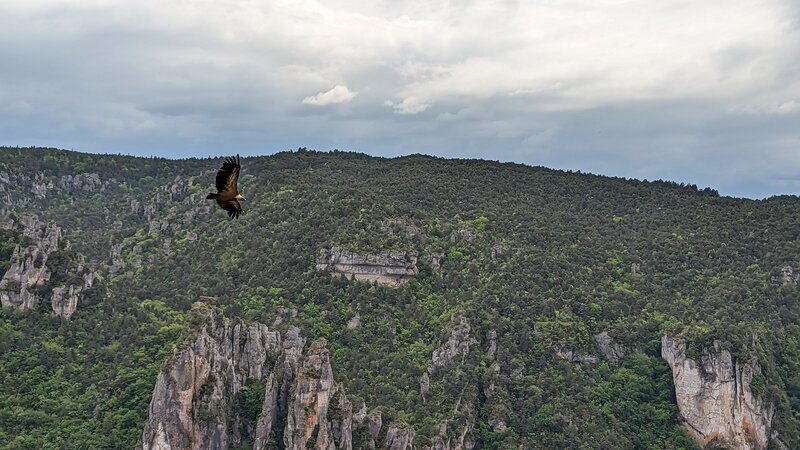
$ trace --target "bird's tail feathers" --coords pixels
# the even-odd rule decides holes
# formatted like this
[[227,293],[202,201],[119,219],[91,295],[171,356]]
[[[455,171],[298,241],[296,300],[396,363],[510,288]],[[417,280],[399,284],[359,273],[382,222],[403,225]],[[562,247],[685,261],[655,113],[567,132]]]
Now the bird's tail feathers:
[[206,198],[207,199],[216,199],[218,196],[218,194],[216,193],[209,193]]

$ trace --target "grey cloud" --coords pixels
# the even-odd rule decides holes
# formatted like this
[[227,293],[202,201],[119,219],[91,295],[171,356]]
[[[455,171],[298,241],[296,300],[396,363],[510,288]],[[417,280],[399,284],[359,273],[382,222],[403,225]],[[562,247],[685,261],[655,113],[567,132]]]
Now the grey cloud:
[[[335,1],[329,5],[302,2],[280,7],[264,1],[255,10],[238,1],[215,2],[207,12],[193,2],[165,3],[153,0],[110,3],[55,2],[34,7],[21,0],[0,4],[0,41],[12,45],[0,45],[0,145],[44,145],[94,151],[183,156],[219,154],[234,148],[244,154],[260,154],[292,148],[347,149],[387,156],[421,152],[451,157],[478,157],[646,179],[664,178],[718,188],[724,194],[758,197],[781,193],[800,194],[800,112],[791,106],[800,100],[800,55],[791,51],[800,41],[800,8],[785,0],[782,7],[794,16],[793,27],[751,40],[745,30],[714,52],[702,53],[703,43],[684,42],[685,53],[651,55],[644,50],[591,47],[596,39],[585,40],[574,31],[598,25],[590,20],[561,30],[558,20],[572,20],[580,10],[602,22],[604,9],[564,0],[535,5],[512,2],[387,2]],[[301,100],[325,93],[338,84],[359,95],[325,108],[303,105]],[[671,72],[648,74],[649,66],[636,59],[639,54],[656,58],[653,64]],[[697,57],[680,65],[658,58]],[[762,29],[769,29],[768,15],[758,15]],[[545,13],[553,19],[525,26]],[[573,51],[587,45],[587,54]],[[712,1],[701,1],[708,12]]]

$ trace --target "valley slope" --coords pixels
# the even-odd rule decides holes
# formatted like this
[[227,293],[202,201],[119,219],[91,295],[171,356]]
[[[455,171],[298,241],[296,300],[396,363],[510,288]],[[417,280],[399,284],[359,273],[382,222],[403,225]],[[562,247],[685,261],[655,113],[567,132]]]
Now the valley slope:
[[[79,153],[53,149],[0,148],[0,440],[6,448],[131,448],[175,438],[174,449],[189,442],[223,442],[238,449],[332,445],[336,448],[694,448],[719,444],[735,448],[800,448],[800,198],[788,195],[760,201],[720,197],[715,191],[667,182],[645,182],[488,161],[442,159],[419,155],[385,160],[356,153],[300,151],[243,159],[240,189],[247,198],[244,215],[233,221],[207,200],[220,159],[173,160]],[[196,387],[190,397],[181,397],[175,379]],[[183,361],[203,370],[186,375]]]

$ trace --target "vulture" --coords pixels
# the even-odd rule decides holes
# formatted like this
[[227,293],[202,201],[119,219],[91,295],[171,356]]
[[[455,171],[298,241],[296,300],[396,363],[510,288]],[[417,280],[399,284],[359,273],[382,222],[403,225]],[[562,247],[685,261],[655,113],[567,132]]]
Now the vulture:
[[231,219],[236,218],[242,213],[241,202],[246,200],[238,191],[237,185],[240,172],[239,154],[234,157],[230,157],[226,158],[216,176],[216,185],[217,193],[209,193],[206,198],[215,200],[219,206],[227,211],[228,215]]

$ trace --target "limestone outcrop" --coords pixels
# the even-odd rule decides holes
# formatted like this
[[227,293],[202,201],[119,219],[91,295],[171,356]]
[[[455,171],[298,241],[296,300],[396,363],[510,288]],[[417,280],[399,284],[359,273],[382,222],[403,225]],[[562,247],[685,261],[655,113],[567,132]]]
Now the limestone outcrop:
[[[464,366],[465,361],[476,341],[471,335],[471,326],[463,313],[457,313],[451,319],[449,327],[450,332],[446,341],[433,351],[430,362],[420,381],[420,392],[424,402],[432,381],[437,379],[441,381],[448,376],[448,369],[457,366]],[[476,414],[473,399],[478,394],[471,389],[465,388],[461,392],[448,418],[438,424],[437,434],[431,438],[431,443],[429,447],[421,447],[432,450],[468,450],[474,448],[475,444],[471,440],[469,436],[476,423]]]
[[[309,443],[316,444],[316,448],[324,449],[335,448],[352,448],[352,404],[338,391],[333,379],[333,375],[329,360],[329,354],[324,341],[315,341],[311,345],[298,372],[294,397],[289,406],[286,432],[284,436],[285,448],[289,450],[302,450],[307,448]],[[333,409],[339,409],[341,420],[335,424],[329,418]],[[337,393],[341,394],[335,399]]]
[[782,267],[779,275],[771,278],[774,284],[779,284],[785,286],[796,286],[800,285],[800,273],[795,272],[792,267],[787,265],[787,266]]
[[24,235],[32,244],[25,246],[17,244],[13,252],[8,269],[0,281],[0,303],[4,306],[8,306],[21,309],[29,309],[36,305],[38,299],[37,288],[43,287],[50,281],[51,273],[47,266],[47,261],[51,254],[58,251],[62,229],[52,222],[42,223],[33,217],[23,219],[19,224],[12,223],[11,226],[18,226]]
[[619,366],[621,363],[626,353],[625,349],[620,344],[616,343],[612,337],[605,331],[592,336],[598,348],[605,359],[613,366]]
[[[381,412],[368,413],[363,401],[354,405],[340,385],[335,383],[325,340],[313,341],[303,355],[305,341],[296,327],[282,334],[262,324],[234,323],[221,317],[220,312],[203,304],[196,304],[192,311],[194,323],[200,323],[197,337],[177,348],[158,376],[149,409],[149,416],[137,449],[192,449],[225,448],[246,444],[256,450],[277,448],[321,450],[375,448],[383,424]],[[260,384],[264,387],[263,402],[255,420],[246,416],[237,400],[245,387]],[[384,448],[410,449],[414,434],[413,429],[390,428],[385,434]]]
[[0,301],[2,305],[22,309],[31,309],[39,302],[39,297],[47,294],[47,288],[51,288],[50,293],[52,309],[59,316],[69,319],[75,311],[86,290],[92,287],[94,283],[102,278],[96,270],[87,266],[83,257],[79,255],[77,260],[72,260],[71,264],[55,263],[55,270],[60,271],[54,274],[49,266],[58,252],[69,250],[71,244],[63,238],[62,229],[52,221],[44,222],[34,215],[25,215],[19,218],[11,218],[0,226],[21,234],[20,243],[16,245],[10,260],[8,269],[0,281]]
[[60,185],[66,189],[77,190],[88,192],[93,192],[101,187],[103,184],[100,177],[97,173],[80,173],[82,174],[70,175],[65,175],[60,178]]
[[570,362],[579,363],[595,364],[599,361],[596,356],[584,353],[574,348],[566,342],[558,342],[554,347],[555,354],[560,358]]
[[463,363],[464,359],[469,352],[471,344],[474,344],[470,334],[471,328],[466,318],[463,314],[456,314],[451,320],[450,335],[446,341],[439,347],[435,349],[431,357],[431,361],[422,376],[420,383],[420,390],[422,398],[425,399],[425,395],[429,388],[431,376],[440,368],[448,365],[456,361]]
[[388,450],[408,450],[413,449],[413,443],[415,432],[412,428],[404,426],[399,426],[395,425],[390,427],[387,432],[386,438],[384,444],[384,448]]
[[[138,448],[151,449],[181,449],[228,448],[241,442],[243,430],[243,418],[234,410],[235,398],[250,379],[258,381],[266,378],[268,363],[288,354],[283,347],[280,334],[261,324],[234,324],[221,318],[216,312],[201,305],[197,305],[192,311],[195,321],[205,322],[195,339],[177,348],[158,376],[149,409],[149,416]],[[293,343],[302,348],[302,341]]]
[[701,448],[725,447],[734,450],[762,450],[767,448],[771,434],[775,407],[755,396],[750,387],[753,377],[761,372],[758,360],[754,357],[741,361],[733,357],[729,351],[720,349],[718,343],[704,354],[699,362],[686,357],[686,344],[665,334],[662,338],[662,356],[672,369],[678,407],[681,421],[690,434]]
[[320,251],[316,266],[317,270],[327,272],[333,275],[339,275],[349,279],[369,281],[392,286],[400,285],[412,279],[418,275],[417,256],[408,252],[389,252],[377,254],[359,254],[350,250],[336,247],[329,250],[325,249]]
[[73,284],[57,286],[52,289],[51,300],[51,305],[54,313],[59,316],[69,320],[76,310],[79,302],[84,296],[86,289],[91,288],[96,281],[102,280],[102,277],[94,270],[89,270],[83,273],[83,284]]

